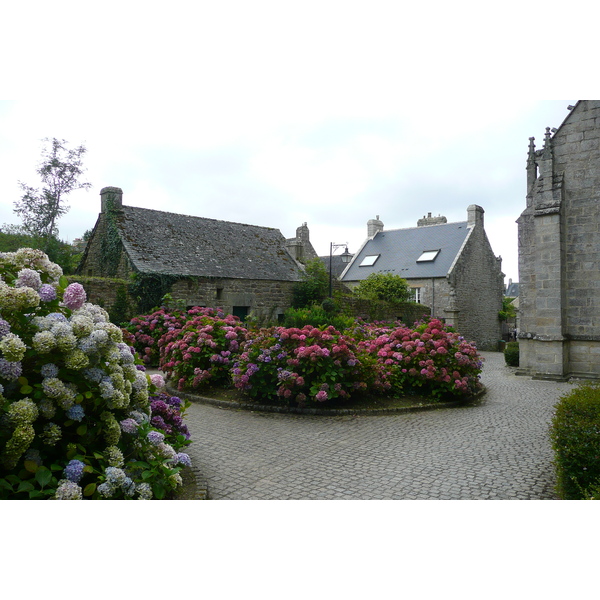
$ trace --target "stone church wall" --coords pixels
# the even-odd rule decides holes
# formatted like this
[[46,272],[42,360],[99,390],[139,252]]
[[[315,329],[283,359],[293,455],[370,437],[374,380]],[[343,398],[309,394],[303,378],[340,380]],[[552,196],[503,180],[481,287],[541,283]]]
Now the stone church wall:
[[533,138],[530,139],[527,206],[519,219],[520,316],[520,369],[522,373],[541,378],[559,379],[572,376],[600,378],[600,101],[580,101],[567,117],[554,136],[547,130],[543,149],[535,151]]

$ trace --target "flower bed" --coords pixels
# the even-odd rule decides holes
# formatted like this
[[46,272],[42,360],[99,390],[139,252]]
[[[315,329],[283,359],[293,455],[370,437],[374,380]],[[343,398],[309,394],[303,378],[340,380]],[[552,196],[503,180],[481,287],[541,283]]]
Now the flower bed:
[[181,484],[180,470],[190,459],[180,451],[188,442],[184,436],[170,436],[153,425],[149,394],[157,389],[136,366],[132,350],[124,343],[122,331],[110,322],[106,311],[86,301],[85,291],[79,283],[68,284],[59,266],[50,262],[45,254],[38,250],[22,249],[14,253],[0,253],[0,498],[49,498],[64,499],[137,498],[142,499],[167,497]]
[[400,394],[406,391],[413,392],[418,390],[432,397],[471,395],[480,390],[479,376],[482,366],[482,360],[473,344],[468,343],[456,333],[449,331],[441,321],[432,318],[428,323],[424,323],[413,329],[402,327],[388,329],[377,327],[372,328],[376,337],[359,342],[359,347],[377,357],[378,362],[388,369],[388,381],[394,393]]
[[336,398],[348,398],[366,390],[383,391],[386,386],[381,367],[366,354],[360,356],[354,343],[332,327],[328,327],[323,330],[310,326],[301,329],[277,327],[249,333],[239,359],[233,366],[233,384],[251,397],[278,397],[286,401],[293,401],[302,406],[311,401],[319,403]]

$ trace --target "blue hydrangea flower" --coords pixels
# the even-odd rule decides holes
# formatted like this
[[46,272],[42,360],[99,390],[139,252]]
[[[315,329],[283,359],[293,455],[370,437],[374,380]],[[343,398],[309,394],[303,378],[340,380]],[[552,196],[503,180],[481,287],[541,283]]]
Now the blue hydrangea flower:
[[84,471],[85,464],[81,461],[75,459],[70,461],[67,465],[64,470],[64,474],[66,478],[70,481],[75,483],[79,483],[83,475]]
[[111,498],[116,490],[115,486],[114,486],[110,483],[107,481],[97,486],[97,490],[100,494],[106,498]]
[[68,418],[77,421],[82,421],[85,415],[85,412],[83,408],[80,404],[76,404],[69,408],[66,412]]
[[51,363],[47,363],[41,367],[40,373],[43,377],[52,378],[56,378],[59,372],[59,368],[55,364]]
[[181,464],[185,466],[190,467],[192,466],[191,460],[188,454],[184,453],[177,453],[175,459],[175,464]]
[[106,477],[107,482],[114,487],[119,487],[125,483],[127,476],[124,471],[120,468],[114,467],[107,467],[105,471]]

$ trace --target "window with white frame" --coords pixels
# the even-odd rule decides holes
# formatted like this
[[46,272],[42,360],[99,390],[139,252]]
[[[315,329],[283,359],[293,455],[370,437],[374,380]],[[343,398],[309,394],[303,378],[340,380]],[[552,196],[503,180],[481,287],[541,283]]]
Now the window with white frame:
[[368,266],[373,266],[379,257],[380,255],[378,254],[376,255],[368,255],[364,257],[359,266],[361,267]]
[[416,288],[412,288],[412,301],[418,303],[422,303],[422,288],[418,287],[414,287]]
[[423,251],[423,252],[416,262],[431,262],[435,260],[440,251],[440,249],[436,249],[438,250],[431,250]]

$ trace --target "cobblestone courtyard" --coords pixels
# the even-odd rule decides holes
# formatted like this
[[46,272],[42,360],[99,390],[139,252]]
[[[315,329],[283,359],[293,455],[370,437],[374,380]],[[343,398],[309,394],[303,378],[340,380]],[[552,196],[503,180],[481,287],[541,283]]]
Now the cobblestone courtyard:
[[554,499],[554,479],[548,429],[554,405],[571,385],[516,377],[505,364],[502,353],[482,353],[486,360],[481,378],[488,391],[477,404],[464,407],[397,415],[321,417],[239,411],[195,403],[189,409],[186,418],[194,441],[188,450],[196,467],[208,481],[209,499]]

